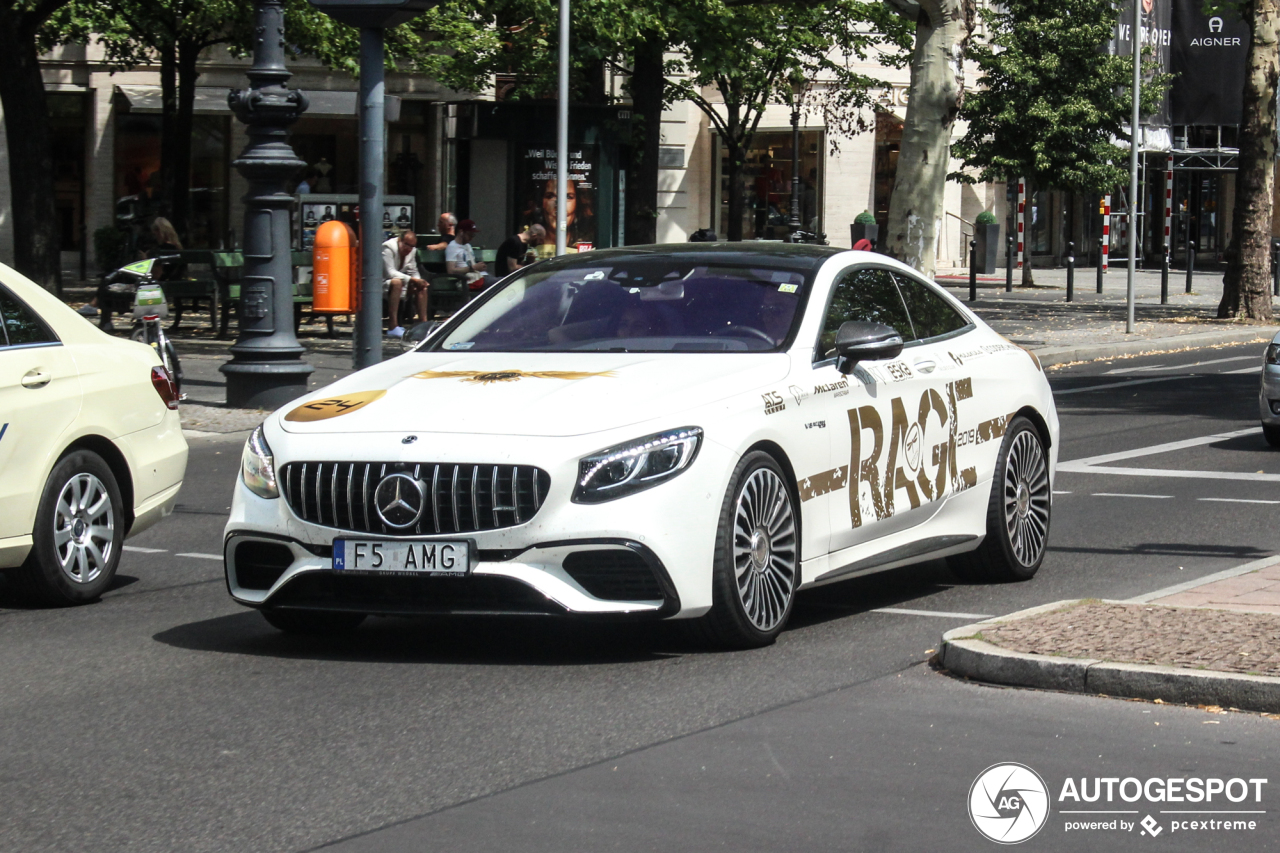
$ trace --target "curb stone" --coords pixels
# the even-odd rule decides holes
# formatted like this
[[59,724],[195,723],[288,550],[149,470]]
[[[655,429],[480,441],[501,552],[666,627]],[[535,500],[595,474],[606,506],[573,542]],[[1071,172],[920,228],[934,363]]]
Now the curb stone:
[[1225,344],[1270,341],[1279,329],[1272,327],[1250,327],[1250,328],[1150,338],[1119,342],[1030,348],[1045,367],[1079,361],[1089,361],[1131,355],[1176,351],[1196,347],[1205,347]]
[[[1056,690],[1195,705],[1215,705],[1259,712],[1280,712],[1280,681],[1277,677],[1021,653],[1001,648],[978,638],[983,629],[1081,603],[1083,599],[1056,602],[954,629],[944,633],[938,659],[941,665],[952,673],[979,681],[1012,686]],[[1102,600],[1106,603],[1131,603]]]

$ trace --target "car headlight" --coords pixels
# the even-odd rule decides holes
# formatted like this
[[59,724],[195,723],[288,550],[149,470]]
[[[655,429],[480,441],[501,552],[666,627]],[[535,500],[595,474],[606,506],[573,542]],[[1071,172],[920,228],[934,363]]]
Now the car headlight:
[[280,497],[274,467],[274,461],[271,450],[265,439],[263,428],[260,424],[251,434],[246,442],[242,457],[242,477],[246,486],[255,494],[263,498],[272,499]]
[[1265,363],[1271,365],[1280,365],[1280,344],[1271,343],[1266,350],[1265,359]]
[[629,495],[669,480],[688,468],[698,452],[703,434],[701,427],[685,427],[655,434],[601,450],[580,460],[578,480],[571,501],[578,503],[598,503]]

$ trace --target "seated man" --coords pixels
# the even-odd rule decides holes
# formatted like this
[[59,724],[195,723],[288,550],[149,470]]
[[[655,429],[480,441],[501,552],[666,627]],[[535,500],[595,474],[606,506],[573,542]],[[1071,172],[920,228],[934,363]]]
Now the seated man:
[[473,248],[469,245],[479,229],[474,220],[466,219],[457,225],[457,234],[445,250],[446,273],[464,279],[470,290],[481,290],[493,281],[486,273],[486,264],[476,261]]
[[388,336],[398,338],[403,336],[404,330],[397,320],[403,290],[407,286],[411,297],[415,300],[420,318],[424,322],[429,319],[427,282],[420,277],[417,265],[416,252],[417,237],[412,231],[405,231],[397,237],[386,241],[382,246],[382,253],[384,273],[384,289],[387,294],[391,328],[387,333]]
[[536,260],[533,250],[542,245],[546,239],[546,230],[542,225],[532,224],[524,231],[510,237],[500,245],[496,255],[495,276],[503,277],[524,267]]
[[444,251],[455,235],[455,227],[458,221],[452,212],[442,212],[439,217],[437,225],[439,233],[441,237],[441,242],[423,247],[428,251]]

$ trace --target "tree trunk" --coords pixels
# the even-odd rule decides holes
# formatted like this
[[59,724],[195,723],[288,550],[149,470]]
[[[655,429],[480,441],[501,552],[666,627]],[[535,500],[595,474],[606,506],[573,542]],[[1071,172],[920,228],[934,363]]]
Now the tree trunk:
[[1243,94],[1242,124],[1239,129],[1239,154],[1232,238],[1227,253],[1227,266],[1218,313],[1219,318],[1241,318],[1270,321],[1272,317],[1270,286],[1270,245],[1275,172],[1277,118],[1276,113],[1277,77],[1280,72],[1280,22],[1276,0],[1251,0],[1242,11],[1250,26],[1252,39],[1247,62],[1247,74]]
[[172,220],[174,213],[172,206],[176,181],[177,153],[178,144],[176,119],[178,111],[177,76],[177,50],[175,44],[169,43],[160,50],[160,72],[162,101],[161,126],[160,178],[157,196],[151,198],[153,211]]
[[633,126],[636,139],[632,147],[626,199],[626,243],[630,245],[655,243],[657,239],[656,233],[659,151],[661,139],[661,118],[664,102],[665,77],[663,67],[665,41],[656,34],[652,34],[637,47],[630,87],[633,103]]
[[177,55],[177,112],[173,120],[174,147],[173,152],[173,177],[171,207],[174,226],[186,245],[189,240],[191,165],[194,102],[196,86],[199,75],[197,63],[201,50],[199,43],[184,41],[179,43]]
[[929,276],[934,274],[938,237],[942,224],[946,176],[949,171],[952,128],[963,99],[963,61],[965,48],[973,26],[974,10],[973,0],[924,0],[921,5],[911,64],[911,80],[895,183],[890,203],[887,239],[884,244],[888,253]]
[[[1033,270],[1031,261],[1032,257],[1030,242],[1031,236],[1031,220],[1033,200],[1036,190],[1031,177],[1027,176],[1024,180],[1025,191],[1024,200],[1024,210],[1022,215],[1023,229],[1021,236],[1023,244],[1023,264],[1021,272],[1021,287],[1034,287]],[[1018,239],[1016,234],[1014,240]]]
[[0,17],[0,102],[3,106],[8,152],[15,269],[51,292],[61,290],[60,238],[55,201],[51,139],[47,101],[33,34],[10,14]]

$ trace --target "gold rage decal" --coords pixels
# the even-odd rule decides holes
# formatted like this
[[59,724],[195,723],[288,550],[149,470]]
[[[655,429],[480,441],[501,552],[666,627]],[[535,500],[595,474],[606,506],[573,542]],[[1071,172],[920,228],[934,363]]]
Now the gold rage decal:
[[525,378],[556,379],[568,381],[579,380],[594,377],[612,377],[616,375],[614,371],[589,372],[579,371],[530,371],[514,370],[482,371],[440,371],[428,370],[413,374],[411,378],[424,379],[456,379],[467,383],[485,385],[497,383],[518,381]]
[[311,422],[325,420],[354,412],[383,397],[387,392],[383,390],[373,390],[342,395],[324,399],[314,400],[296,407],[287,414],[284,419],[293,422]]

